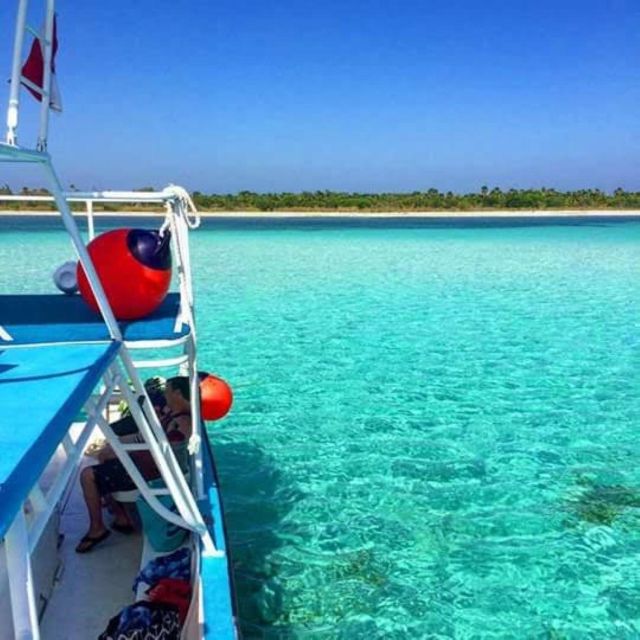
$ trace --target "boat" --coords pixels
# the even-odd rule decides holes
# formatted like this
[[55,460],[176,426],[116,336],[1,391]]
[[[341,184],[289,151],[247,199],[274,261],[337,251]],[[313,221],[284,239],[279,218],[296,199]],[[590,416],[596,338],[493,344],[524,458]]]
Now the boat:
[[[108,637],[109,623],[122,624],[124,613],[137,605],[151,612],[150,600],[161,610],[180,617],[180,628],[165,637],[234,639],[239,637],[232,574],[224,522],[224,513],[213,453],[202,416],[189,239],[190,230],[199,224],[196,211],[185,189],[171,185],[161,191],[65,193],[48,149],[49,113],[55,106],[54,58],[57,47],[55,0],[36,1],[18,0],[6,135],[0,146],[0,163],[32,163],[46,178],[50,196],[69,237],[97,311],[90,309],[85,295],[0,293],[0,508],[0,639],[56,639]],[[92,212],[94,203],[146,203],[163,207],[166,213],[157,237],[170,240],[178,289],[167,294],[151,313],[135,319],[118,320],[99,274],[98,264],[72,212],[71,201],[84,201],[89,215],[89,241],[95,234]],[[78,483],[79,474],[91,461],[85,450],[97,433],[102,435],[134,484],[131,490],[112,495],[119,504],[145,506],[141,536],[115,532],[88,554],[76,554],[74,546],[87,528],[87,517]],[[143,378],[159,369],[175,371],[188,378],[192,427],[184,460],[179,460],[157,415]],[[180,606],[170,605],[171,597],[160,597],[149,577],[149,568],[167,565],[179,553],[185,571]],[[31,121],[35,144],[23,144],[29,119],[20,122],[20,101],[25,88],[39,99],[37,123]],[[117,435],[112,419],[123,401],[138,435],[135,442],[126,442]],[[159,548],[146,524],[159,523],[180,533],[179,544],[170,550]],[[28,34],[36,36],[30,53],[41,57],[40,77],[26,74],[23,54]],[[160,477],[151,482],[134,463],[135,452],[145,452],[156,466]],[[45,26],[41,32],[28,24],[28,15],[37,8]]]

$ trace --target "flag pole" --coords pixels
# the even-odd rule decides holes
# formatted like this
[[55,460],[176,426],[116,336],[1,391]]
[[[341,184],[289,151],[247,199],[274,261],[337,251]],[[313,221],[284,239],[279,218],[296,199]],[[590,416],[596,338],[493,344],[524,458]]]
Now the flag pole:
[[23,46],[26,20],[28,4],[28,0],[19,0],[17,13],[13,55],[9,103],[7,113],[7,126],[6,143],[13,146],[17,145],[17,132],[19,108],[19,100],[22,50]]
[[55,0],[47,0],[47,8],[44,41],[40,43],[43,53],[44,66],[40,114],[40,132],[38,137],[37,148],[38,151],[46,151],[47,145],[50,105],[51,107],[52,71],[51,66],[52,60],[54,41]]

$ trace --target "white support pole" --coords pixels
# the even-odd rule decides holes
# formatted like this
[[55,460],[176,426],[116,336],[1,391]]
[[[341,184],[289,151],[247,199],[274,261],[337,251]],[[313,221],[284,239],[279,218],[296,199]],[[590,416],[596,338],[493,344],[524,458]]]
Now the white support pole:
[[181,200],[177,199],[172,204],[172,214],[171,225],[175,240],[174,245],[176,253],[180,278],[180,283],[181,291],[187,302],[190,324],[194,325],[193,318],[193,309],[194,303],[193,288],[191,276],[190,254],[188,240],[188,227],[186,218],[187,214]]
[[199,500],[205,497],[203,474],[204,470],[201,438],[207,435],[201,433],[203,424],[201,419],[200,404],[200,393],[198,372],[196,368],[197,364],[195,342],[191,338],[186,345],[186,350],[188,358],[191,404],[192,410],[193,432],[192,438],[190,444],[190,451],[193,456],[193,463],[196,482],[196,494]]
[[40,129],[38,138],[37,149],[40,151],[46,151],[47,147],[47,143],[49,119],[51,95],[51,89],[52,77],[51,66],[53,50],[54,10],[55,0],[47,0],[44,41],[40,43],[43,50],[44,69],[43,76],[43,83],[40,110]]
[[177,264],[179,279],[182,319],[188,324],[190,331],[185,347],[190,385],[190,389],[193,429],[189,444],[189,450],[193,457],[193,463],[196,481],[196,494],[199,499],[204,498],[203,465],[201,439],[200,391],[197,365],[196,340],[193,287],[191,277],[190,254],[188,239],[187,213],[183,199],[175,196],[168,206],[170,227],[172,234],[172,241]]
[[29,501],[33,510],[36,514],[45,510],[46,510],[47,504],[44,494],[40,486],[36,483],[32,488],[29,494]]
[[7,129],[6,140],[7,144],[14,146],[17,144],[17,132],[19,109],[20,80],[22,63],[22,53],[28,4],[28,0],[19,0],[16,22],[16,28],[14,42],[9,102],[7,113]]
[[[179,280],[181,308],[181,315],[184,321],[190,326],[190,339],[193,344],[191,350],[187,345],[187,352],[191,360],[190,364],[195,368],[195,352],[196,332],[194,312],[194,301],[191,277],[188,238],[188,230],[184,216],[186,215],[182,208],[181,200],[175,200],[172,204],[170,223],[173,247],[176,258]],[[192,387],[192,390],[198,391],[198,389]]]
[[93,240],[95,236],[95,231],[93,213],[93,200],[86,200],[86,209],[87,217],[88,231],[89,241]]
[[187,362],[188,358],[186,355],[181,355],[172,358],[147,360],[134,360],[133,363],[136,369],[147,368],[175,367],[180,366]]
[[68,204],[63,194],[62,187],[48,156],[45,156],[46,160],[42,163],[50,180],[53,194],[64,224],[72,240],[75,249],[89,281],[92,290],[101,313],[107,326],[112,339],[122,341],[122,335],[118,324],[112,311],[92,261],[85,246]]
[[37,610],[28,542],[28,536],[24,512],[20,509],[5,537],[5,546],[7,566],[7,574],[11,577],[9,585],[15,640],[40,640]]
[[130,351],[137,351],[149,349],[158,349],[170,347],[176,347],[185,343],[187,340],[189,334],[186,334],[178,338],[153,340],[143,340],[131,341],[125,340],[125,344]]
[[[127,192],[121,191],[87,192],[74,192],[63,192],[64,197],[70,202],[84,202],[88,200],[96,202],[141,203],[162,204],[167,200],[162,192]],[[15,201],[28,202],[52,202],[56,199],[52,196],[36,195],[0,195],[0,201],[5,202]],[[153,213],[154,216],[160,216],[163,214],[157,213]],[[41,161],[41,156],[38,155],[36,160]]]

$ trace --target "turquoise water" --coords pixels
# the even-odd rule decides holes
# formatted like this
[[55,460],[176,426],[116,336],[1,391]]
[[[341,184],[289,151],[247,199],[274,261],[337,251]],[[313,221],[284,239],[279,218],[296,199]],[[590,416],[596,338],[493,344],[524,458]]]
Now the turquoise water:
[[[193,236],[201,363],[228,379],[236,390],[232,416],[212,428],[225,498],[243,628],[247,638],[638,638],[640,632],[640,222],[620,224],[475,228],[308,225],[224,225],[202,229]],[[58,231],[28,231],[18,224],[16,231],[0,234],[0,290],[48,290],[51,266],[69,257],[68,243]]]

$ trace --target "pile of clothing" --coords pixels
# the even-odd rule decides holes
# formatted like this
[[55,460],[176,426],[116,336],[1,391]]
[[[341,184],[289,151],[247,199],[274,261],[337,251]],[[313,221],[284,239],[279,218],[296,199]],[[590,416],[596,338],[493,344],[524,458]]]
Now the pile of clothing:
[[181,630],[189,609],[191,598],[191,555],[189,549],[182,548],[169,555],[159,557],[149,562],[140,572],[134,582],[133,589],[136,594],[139,584],[148,585],[146,592],[147,599],[139,601],[125,608],[110,620],[106,630],[99,636],[99,640],[179,640]]

